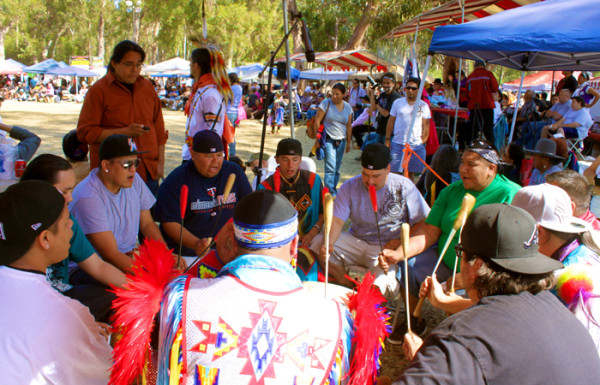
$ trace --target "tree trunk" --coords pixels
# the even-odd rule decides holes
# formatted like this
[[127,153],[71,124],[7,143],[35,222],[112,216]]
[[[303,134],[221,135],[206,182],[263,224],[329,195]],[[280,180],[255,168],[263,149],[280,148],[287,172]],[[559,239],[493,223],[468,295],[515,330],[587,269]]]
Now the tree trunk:
[[97,56],[101,57],[102,60],[104,60],[105,52],[105,36],[104,38],[105,22],[104,13],[106,4],[106,0],[102,0],[100,5],[100,9],[98,23],[98,30],[97,39],[98,43]]
[[58,40],[66,30],[68,25],[64,25],[61,29],[56,32],[53,39],[49,40],[46,45],[42,51],[42,58],[43,60],[54,57],[54,53]]
[[9,26],[3,27],[0,28],[0,60],[4,60],[5,58],[5,52],[4,41],[6,33],[9,31],[10,27],[10,24]]
[[362,45],[363,40],[370,25],[375,17],[378,6],[379,0],[368,0],[363,10],[363,14],[359,22],[355,28],[353,34],[349,40],[340,50],[352,50],[359,49]]

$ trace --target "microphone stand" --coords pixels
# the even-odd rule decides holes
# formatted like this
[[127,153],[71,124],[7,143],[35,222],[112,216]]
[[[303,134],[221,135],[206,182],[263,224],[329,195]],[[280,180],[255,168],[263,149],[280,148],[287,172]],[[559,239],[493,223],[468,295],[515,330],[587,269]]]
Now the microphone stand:
[[[301,18],[297,18],[291,28],[286,33],[276,49],[271,52],[271,57],[263,69],[258,76],[261,79],[268,66],[269,71],[266,95],[264,99],[264,106],[263,125],[262,130],[259,163],[259,170],[262,169],[262,165],[266,135],[267,123],[267,114],[268,108],[271,104],[271,96],[272,76],[275,57],[285,43],[296,26],[302,19]],[[261,182],[262,172],[259,172],[257,176],[257,187]],[[291,91],[291,84],[288,85],[289,91]]]

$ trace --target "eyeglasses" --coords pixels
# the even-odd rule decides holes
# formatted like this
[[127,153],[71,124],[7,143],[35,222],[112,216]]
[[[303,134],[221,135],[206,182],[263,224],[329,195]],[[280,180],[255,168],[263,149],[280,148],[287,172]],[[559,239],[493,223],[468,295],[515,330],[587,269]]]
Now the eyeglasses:
[[142,62],[120,62],[121,65],[122,63],[125,67],[130,68],[134,67],[139,69],[142,68],[143,64]]
[[411,90],[413,91],[418,90],[418,87],[410,87],[406,86],[405,89],[407,90]]
[[117,161],[125,170],[129,170],[132,166],[136,168],[138,167],[140,163],[140,159],[137,159],[133,160],[121,161]]

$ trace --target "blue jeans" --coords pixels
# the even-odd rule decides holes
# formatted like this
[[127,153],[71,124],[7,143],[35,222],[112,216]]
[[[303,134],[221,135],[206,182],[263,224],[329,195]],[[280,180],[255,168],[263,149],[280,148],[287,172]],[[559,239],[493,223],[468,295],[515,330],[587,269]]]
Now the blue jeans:
[[[229,156],[233,156],[236,155],[236,146],[235,137],[233,142],[229,144],[228,149],[229,147]],[[232,125],[237,128],[235,124],[236,121],[238,117],[238,113],[227,113],[227,115]]]
[[328,188],[330,193],[335,196],[337,192],[336,188],[340,177],[339,170],[341,166],[346,146],[346,139],[339,141],[339,146],[335,147],[335,141],[328,137],[326,140],[324,150],[324,162],[325,160],[324,169],[324,185]]
[[[404,145],[393,142],[392,141],[390,150],[392,155],[391,166],[391,172],[400,173],[402,168],[401,162],[403,154]],[[421,173],[425,165],[415,156],[411,156],[409,161],[408,168],[408,172]],[[422,159],[425,160],[426,155],[426,151],[425,146],[422,144],[411,149]]]

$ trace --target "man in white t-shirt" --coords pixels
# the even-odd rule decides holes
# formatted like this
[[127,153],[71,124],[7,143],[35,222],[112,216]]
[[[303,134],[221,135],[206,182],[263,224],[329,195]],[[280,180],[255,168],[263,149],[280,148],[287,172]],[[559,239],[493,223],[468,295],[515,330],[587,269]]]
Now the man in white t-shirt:
[[[390,111],[390,117],[387,124],[385,144],[390,148],[392,156],[391,171],[398,174],[402,168],[401,161],[404,148],[407,142],[414,154],[411,155],[408,167],[409,174],[412,179],[414,174],[422,172],[426,155],[426,151],[425,144],[428,138],[431,114],[429,107],[423,100],[416,101],[420,80],[416,78],[410,78],[407,82],[405,88],[406,97],[395,100]],[[407,138],[412,117],[413,109],[416,104],[418,111],[411,137]],[[414,155],[418,155],[419,159]]]
[[77,301],[67,297],[56,291],[46,279],[45,273],[48,266],[63,260],[68,256],[72,222],[63,197],[57,189],[45,181],[31,180],[12,185],[0,196],[0,294],[0,327],[1,333],[0,354],[0,376],[2,384],[107,385],[111,361],[111,349],[106,339],[109,325],[97,324],[87,308]]

